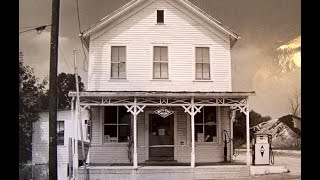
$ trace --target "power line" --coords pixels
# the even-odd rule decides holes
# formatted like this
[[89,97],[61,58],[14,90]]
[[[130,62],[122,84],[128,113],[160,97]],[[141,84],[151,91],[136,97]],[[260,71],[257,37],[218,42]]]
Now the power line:
[[[33,28],[44,26],[45,25],[36,25],[38,26],[33,26],[21,27],[18,29],[22,29]],[[50,25],[52,24],[46,24],[46,26]]]
[[[76,0],[77,14],[78,22],[79,34],[82,34],[81,27],[80,19],[79,10],[79,5],[78,0]],[[84,55],[86,64],[88,64],[87,58],[84,48],[84,44],[82,43],[84,43],[81,37],[79,37],[80,39],[81,44],[83,53]],[[88,72],[85,70],[85,64],[83,60],[83,68],[84,72]]]
[[61,49],[60,48],[60,44],[58,47],[61,54],[63,58],[63,59],[67,66],[69,71],[70,71],[70,68],[66,60],[64,55],[63,54]]
[[19,32],[19,34],[27,32],[34,30],[36,30],[38,32],[44,31],[43,30],[47,27],[52,25],[50,24],[46,25],[38,26],[34,28],[33,28],[23,31]]

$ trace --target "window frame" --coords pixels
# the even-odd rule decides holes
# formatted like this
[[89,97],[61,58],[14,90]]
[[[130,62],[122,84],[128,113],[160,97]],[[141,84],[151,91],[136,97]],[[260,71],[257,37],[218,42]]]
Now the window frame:
[[[129,141],[125,142],[119,142],[119,126],[122,126],[127,125],[130,129],[131,127],[132,116],[130,112],[129,115],[130,113],[130,122],[127,123],[129,124],[119,123],[119,107],[123,107],[126,108],[123,106],[105,106],[103,107],[102,108],[102,115],[103,113],[102,120],[102,144],[127,144],[128,142]],[[105,126],[107,126],[108,125],[113,126],[117,126],[117,142],[109,142],[105,141]],[[117,123],[105,123],[105,108],[109,108],[107,107],[117,107]]]
[[[111,45],[110,48],[110,79],[113,80],[123,80],[127,79],[127,58],[128,60],[127,56],[128,52],[127,51],[127,46],[122,44],[118,44],[120,45]],[[124,62],[123,61],[119,61],[119,50],[118,53],[118,61],[113,61],[112,56],[113,58],[112,49],[115,48],[120,48],[123,47],[124,49],[125,54],[125,58]],[[124,63],[124,66],[125,73],[124,77],[120,77],[119,65],[118,68],[118,75],[117,77],[113,77],[113,70],[112,65],[115,64],[120,64],[120,63]]]
[[[211,81],[212,77],[212,74],[211,59],[210,46],[205,46],[197,45],[199,46],[194,46],[194,75],[195,81]],[[199,48],[204,49],[204,48],[208,49],[208,62],[197,62],[197,48]],[[208,64],[209,70],[209,78],[203,78],[203,64]],[[201,69],[202,74],[202,78],[198,78],[197,75],[197,64],[202,64],[202,69]],[[202,58],[203,60],[203,55]]]
[[[64,146],[65,144],[65,120],[57,120],[57,144],[57,145],[61,146],[59,145]],[[59,143],[58,141],[59,137],[62,137],[60,134],[59,136],[59,131],[58,131],[60,128],[59,122],[60,123],[62,123],[63,124],[63,138],[62,143]]]
[[[152,47],[152,53],[153,51],[152,58],[152,79],[155,80],[169,80],[169,73],[170,75],[169,70],[169,47],[164,45],[156,45]],[[165,78],[161,78],[161,73],[162,75],[161,68],[161,64],[165,64],[166,63],[167,65],[167,77]],[[160,63],[160,78],[157,78],[154,76],[155,72],[154,73],[155,69],[155,63]],[[161,61],[161,50],[162,48],[166,48],[167,52],[167,61]],[[155,60],[155,48],[160,48],[160,60],[158,61]]]
[[219,143],[219,118],[218,120],[219,116],[219,112],[218,107],[214,106],[203,106],[201,110],[201,112],[203,112],[205,107],[214,108],[215,108],[215,110],[216,116],[215,114],[216,122],[214,124],[216,127],[216,136],[212,136],[216,138],[215,142],[214,140],[209,142],[205,142],[205,141],[200,142],[196,141],[196,126],[200,126],[202,125],[204,135],[205,133],[205,124],[204,119],[205,113],[204,115],[205,111],[203,114],[202,119],[202,123],[198,123],[194,122],[195,138],[194,140],[196,144],[215,144]]

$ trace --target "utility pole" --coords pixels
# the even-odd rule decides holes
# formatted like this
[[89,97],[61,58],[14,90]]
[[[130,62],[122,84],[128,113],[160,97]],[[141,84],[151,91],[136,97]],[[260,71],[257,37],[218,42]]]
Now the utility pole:
[[49,89],[49,180],[57,180],[57,80],[58,58],[58,44],[59,30],[59,26],[60,0],[52,0],[52,18],[51,22],[52,26],[51,31],[50,56],[50,66]]

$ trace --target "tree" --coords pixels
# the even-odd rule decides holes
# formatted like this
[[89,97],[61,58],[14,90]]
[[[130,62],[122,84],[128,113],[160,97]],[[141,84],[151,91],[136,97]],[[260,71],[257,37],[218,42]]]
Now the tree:
[[301,114],[301,91],[296,89],[291,95],[288,99],[289,103],[289,113],[295,116],[300,116]]
[[[235,145],[236,146],[242,144],[246,142],[246,116],[245,114],[238,111],[237,111],[235,116],[234,129],[234,139],[236,140]],[[249,114],[249,126],[250,128],[257,125],[261,123],[273,119],[269,116],[263,116],[253,110],[251,110]],[[250,129],[250,136],[251,134],[250,140],[252,137],[253,133],[254,133],[252,129]]]
[[21,163],[26,162],[31,159],[32,124],[39,119],[40,106],[39,105],[39,98],[44,92],[45,82],[41,83],[38,83],[38,79],[34,76],[32,68],[23,64],[23,54],[21,51],[19,54],[19,162]]
[[[70,101],[71,103],[71,99],[68,95],[69,91],[76,91],[76,82],[75,75],[73,74],[60,73],[57,78],[57,83],[58,91],[57,89],[58,99],[58,109],[69,109],[71,106]],[[43,110],[47,110],[49,106],[48,103],[49,103],[48,92],[47,92],[41,96],[40,99],[41,109]],[[79,84],[79,89],[81,92],[84,88],[84,84],[81,82],[81,78],[82,77],[78,76]]]

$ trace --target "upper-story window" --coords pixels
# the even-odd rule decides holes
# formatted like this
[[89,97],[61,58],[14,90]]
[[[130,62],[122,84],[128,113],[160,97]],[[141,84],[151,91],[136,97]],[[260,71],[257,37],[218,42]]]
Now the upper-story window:
[[168,79],[168,48],[164,46],[155,46],[154,49],[153,70],[153,78],[156,79]]
[[209,48],[207,47],[196,47],[196,79],[203,80],[209,80],[210,78],[210,63]]
[[203,142],[203,143],[208,142],[217,142],[217,122],[216,113],[217,115],[216,109],[218,108],[210,106],[206,106],[202,108],[201,112],[196,114],[195,117],[195,141],[200,143]]
[[64,145],[64,131],[65,133],[64,121],[57,121],[57,145]]
[[112,46],[111,49],[111,78],[118,79],[125,79],[126,77],[126,47],[124,46]]
[[159,24],[164,23],[164,10],[157,10],[157,23]]
[[127,111],[126,107],[122,106],[106,106],[108,107],[104,107],[104,142],[128,142],[128,136],[130,136],[131,113]]

